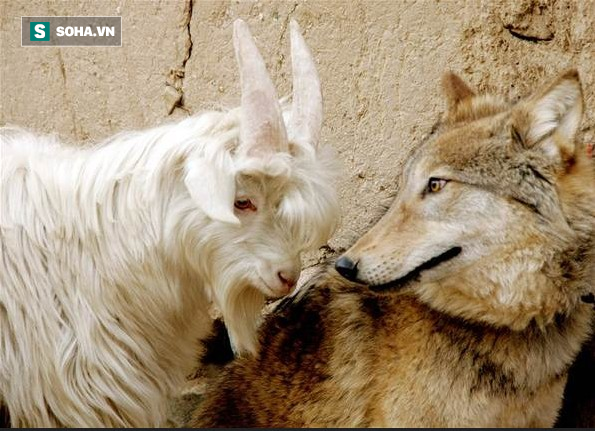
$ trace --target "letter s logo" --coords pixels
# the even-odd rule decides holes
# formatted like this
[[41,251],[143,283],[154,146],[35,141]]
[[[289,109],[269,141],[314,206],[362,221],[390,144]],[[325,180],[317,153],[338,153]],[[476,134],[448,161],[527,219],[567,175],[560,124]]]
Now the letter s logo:
[[35,32],[34,37],[38,39],[45,38],[45,25],[43,24],[38,24],[34,26]]

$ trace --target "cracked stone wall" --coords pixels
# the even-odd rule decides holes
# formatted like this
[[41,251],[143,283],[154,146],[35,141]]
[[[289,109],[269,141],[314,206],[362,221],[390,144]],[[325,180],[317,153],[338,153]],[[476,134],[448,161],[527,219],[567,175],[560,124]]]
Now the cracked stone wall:
[[[329,244],[331,249],[342,250],[364,232],[380,216],[381,208],[395,190],[397,175],[409,149],[429,131],[445,106],[439,92],[439,77],[447,68],[458,72],[480,90],[497,92],[514,99],[527,94],[540,83],[568,67],[578,67],[585,91],[586,113],[582,128],[582,139],[592,141],[595,137],[595,4],[592,0],[408,1],[232,1],[172,0],[166,1],[118,0],[84,1],[0,0],[0,124],[12,123],[48,133],[55,133],[72,142],[89,143],[124,129],[147,127],[209,109],[236,106],[239,100],[237,71],[231,41],[232,21],[239,16],[248,22],[281,94],[289,94],[291,81],[287,28],[291,16],[300,23],[319,65],[325,100],[324,140],[336,148],[344,168],[339,184],[344,215],[341,228]],[[121,15],[123,19],[123,46],[119,48],[21,48],[20,43],[20,15]],[[315,263],[317,256],[310,256],[307,263]]]

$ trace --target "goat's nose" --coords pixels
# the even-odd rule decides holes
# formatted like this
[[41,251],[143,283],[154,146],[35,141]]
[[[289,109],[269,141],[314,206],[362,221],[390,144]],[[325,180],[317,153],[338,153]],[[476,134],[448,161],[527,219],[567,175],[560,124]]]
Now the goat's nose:
[[335,268],[342,276],[351,281],[357,281],[358,269],[357,267],[359,262],[355,262],[346,256],[342,256],[337,260],[335,264]]
[[278,273],[278,277],[282,283],[282,284],[286,286],[288,291],[291,291],[296,284],[297,282],[297,276],[291,272],[285,271],[279,271]]

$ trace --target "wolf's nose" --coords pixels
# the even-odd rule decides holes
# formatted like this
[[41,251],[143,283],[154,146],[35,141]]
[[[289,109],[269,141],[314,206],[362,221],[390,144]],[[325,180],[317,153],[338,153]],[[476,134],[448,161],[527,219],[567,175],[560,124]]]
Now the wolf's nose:
[[358,270],[357,265],[358,267],[358,262],[353,262],[349,257],[343,256],[337,260],[335,264],[335,268],[342,276],[351,281],[357,281]]

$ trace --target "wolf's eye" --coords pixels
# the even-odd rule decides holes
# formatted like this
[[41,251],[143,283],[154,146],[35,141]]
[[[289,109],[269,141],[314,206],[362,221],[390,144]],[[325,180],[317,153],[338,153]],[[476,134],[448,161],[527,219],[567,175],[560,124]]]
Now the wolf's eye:
[[246,198],[242,198],[244,199],[239,199],[235,200],[234,205],[235,208],[242,211],[246,211],[248,210],[252,211],[256,211],[257,209],[250,199]]
[[427,192],[432,193],[436,193],[442,190],[448,181],[443,179],[435,178],[430,178],[428,184],[427,188]]

